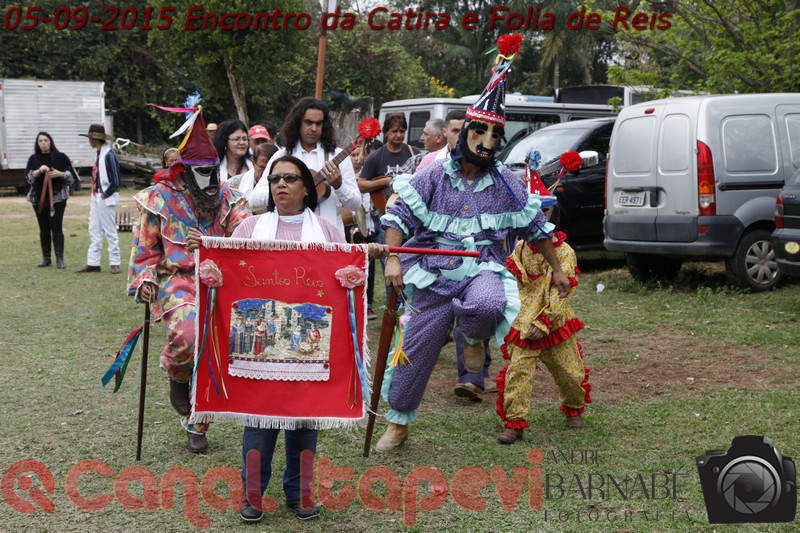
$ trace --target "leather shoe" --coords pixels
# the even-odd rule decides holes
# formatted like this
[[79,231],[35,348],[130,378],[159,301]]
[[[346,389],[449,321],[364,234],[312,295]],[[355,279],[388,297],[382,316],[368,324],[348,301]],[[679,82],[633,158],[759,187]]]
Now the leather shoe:
[[495,378],[488,377],[484,379],[484,393],[494,393],[498,392]]
[[504,432],[500,433],[498,436],[498,441],[502,444],[511,444],[518,440],[521,440],[523,437],[523,429],[519,429],[505,428]]
[[297,517],[302,520],[307,520],[315,518],[319,516],[321,511],[320,507],[316,505],[310,509],[306,509],[302,508],[299,501],[285,501],[288,508],[292,509]]
[[454,388],[454,393],[457,397],[466,399],[473,402],[482,402],[484,397],[484,390],[480,387],[470,382],[465,383],[459,383]]
[[570,428],[582,428],[584,424],[582,418],[581,414],[578,414],[572,417],[567,417],[566,422],[566,426]]
[[118,265],[111,265],[110,270],[111,273],[114,274],[119,274],[120,272],[120,266]]
[[240,511],[240,515],[241,519],[245,522],[252,523],[259,522],[263,517],[263,512],[257,509],[251,505],[249,501],[245,501],[243,506]]
[[187,382],[182,383],[170,379],[170,403],[177,412],[183,416],[188,416],[191,412],[191,405],[189,397],[189,383]]
[[75,270],[75,274],[76,273],[101,272],[101,266],[85,265],[82,268]]
[[200,453],[205,452],[208,448],[208,441],[206,435],[187,431],[188,440],[187,442],[187,446],[190,452],[195,453]]
[[383,435],[379,440],[376,446],[376,451],[383,452],[391,452],[397,450],[407,439],[409,432],[409,425],[399,425],[390,422],[385,433]]
[[59,269],[65,269],[66,267],[64,260],[60,257],[57,257],[56,262],[58,270]]
[[51,261],[50,257],[43,257],[41,261],[37,266],[38,267],[48,267],[51,265]]
[[486,357],[484,343],[480,342],[476,344],[471,344],[465,340],[463,354],[463,364],[466,370],[471,373],[481,372],[484,366]]

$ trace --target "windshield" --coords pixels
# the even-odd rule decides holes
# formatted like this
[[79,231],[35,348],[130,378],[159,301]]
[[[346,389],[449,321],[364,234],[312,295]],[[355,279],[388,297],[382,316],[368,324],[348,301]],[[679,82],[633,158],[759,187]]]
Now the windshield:
[[511,148],[503,160],[504,164],[510,168],[518,167],[523,165],[527,152],[532,148],[538,148],[542,155],[542,164],[558,157],[564,152],[573,148],[582,137],[587,133],[588,129],[584,128],[565,128],[563,129],[540,130],[522,139]]

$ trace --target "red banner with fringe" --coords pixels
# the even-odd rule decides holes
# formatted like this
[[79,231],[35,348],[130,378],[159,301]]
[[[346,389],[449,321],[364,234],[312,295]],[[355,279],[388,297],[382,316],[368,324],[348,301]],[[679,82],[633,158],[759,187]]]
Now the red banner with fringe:
[[352,427],[366,420],[365,395],[368,402],[365,292],[368,260],[365,246],[331,243],[268,242],[204,237],[197,254],[197,319],[192,422],[231,420],[244,425],[290,429],[303,426],[321,428]]

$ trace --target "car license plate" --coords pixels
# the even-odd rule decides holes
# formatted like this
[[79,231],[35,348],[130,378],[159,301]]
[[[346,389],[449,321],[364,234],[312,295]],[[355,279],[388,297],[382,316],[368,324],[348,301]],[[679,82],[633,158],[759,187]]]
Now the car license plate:
[[645,191],[635,192],[623,192],[625,191],[619,193],[617,202],[619,206],[632,206],[639,207],[644,205],[645,199]]

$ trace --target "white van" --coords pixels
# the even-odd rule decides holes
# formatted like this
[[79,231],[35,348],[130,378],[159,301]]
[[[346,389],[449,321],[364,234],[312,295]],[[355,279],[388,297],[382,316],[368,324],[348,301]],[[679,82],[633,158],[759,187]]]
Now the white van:
[[[505,137],[509,142],[517,135],[522,136],[549,125],[575,120],[616,115],[613,106],[590,104],[562,103],[553,103],[551,98],[547,101],[542,101],[543,97],[507,94],[505,104],[505,114],[506,118]],[[459,98],[420,98],[385,102],[381,107],[379,114],[379,120],[382,125],[387,114],[401,112],[405,114],[408,124],[405,143],[422,148],[420,137],[427,121],[437,118],[444,119],[450,110],[465,110],[478,99],[479,95],[472,95]]]
[[784,183],[800,165],[800,94],[748,94],[738,95],[697,96],[650,101],[623,109],[615,124],[611,139],[606,187],[605,246],[608,250],[628,253],[628,267],[635,279],[644,280],[653,277],[674,278],[684,259],[725,259],[728,276],[733,284],[756,291],[775,287],[783,277],[778,271],[770,238],[774,225],[773,214],[776,196]]

